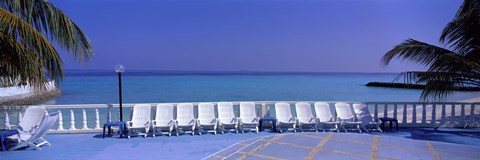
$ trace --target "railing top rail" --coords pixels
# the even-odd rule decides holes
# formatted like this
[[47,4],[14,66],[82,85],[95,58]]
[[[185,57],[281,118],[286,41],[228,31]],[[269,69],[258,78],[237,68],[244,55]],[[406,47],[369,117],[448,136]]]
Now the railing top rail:
[[[480,102],[371,102],[349,101],[250,101],[250,102],[254,102],[258,105],[266,104],[270,105],[274,104],[278,102],[284,102],[288,103],[293,104],[300,102],[305,102],[313,104],[313,103],[318,102],[325,102],[330,104],[339,103],[337,102],[354,103],[377,104],[384,105],[396,105],[394,104],[407,105],[444,105],[442,104],[449,105],[453,105],[451,104],[458,105],[480,105]],[[119,104],[74,104],[64,105],[58,104],[60,105],[46,105],[48,109],[49,108],[106,108],[110,106],[113,107],[119,107]],[[174,105],[176,105],[180,103],[191,103],[195,105],[197,105],[200,103],[213,103],[215,104],[219,102],[162,102],[160,103],[123,103],[122,106],[125,107],[132,107],[136,104],[149,104],[153,106],[156,106],[157,104],[166,103],[170,103]],[[249,101],[231,101],[234,105],[238,105],[242,102],[247,102]]]
[[[235,106],[242,102],[254,102],[257,104],[273,104],[279,102],[284,102],[292,104],[300,102],[314,103],[319,102],[323,102],[327,103],[332,104],[340,102],[349,103],[356,103],[377,104],[471,104],[480,105],[480,102],[372,102],[352,101],[229,101],[227,102],[232,102]],[[147,104],[154,105],[164,103],[168,103],[176,105],[180,103],[190,103],[194,104],[205,103],[213,103],[215,104],[221,102],[225,102],[227,101],[219,101],[215,102],[169,102],[149,103],[124,103],[121,105],[126,106],[132,106],[136,104]],[[110,104],[113,106],[117,107],[120,105],[118,104]]]
[[65,108],[106,108],[110,105],[106,104],[58,104],[56,105],[43,105],[48,109]]

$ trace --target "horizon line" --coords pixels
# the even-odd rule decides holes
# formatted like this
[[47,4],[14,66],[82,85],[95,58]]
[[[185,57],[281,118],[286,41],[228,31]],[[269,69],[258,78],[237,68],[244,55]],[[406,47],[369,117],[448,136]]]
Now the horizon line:
[[[234,71],[222,70],[223,71],[215,70],[216,71],[208,70],[159,70],[137,69],[133,69],[131,70],[125,70],[128,72],[157,72],[157,73],[161,72],[170,73],[203,73],[248,73],[259,74],[263,73],[266,74],[270,73],[275,74],[334,74],[338,73],[347,74],[398,74],[402,72],[340,72],[318,71],[260,71],[238,70]],[[72,72],[79,71],[85,71],[106,72],[116,72],[112,69],[65,69],[63,70],[67,72],[74,71]]]

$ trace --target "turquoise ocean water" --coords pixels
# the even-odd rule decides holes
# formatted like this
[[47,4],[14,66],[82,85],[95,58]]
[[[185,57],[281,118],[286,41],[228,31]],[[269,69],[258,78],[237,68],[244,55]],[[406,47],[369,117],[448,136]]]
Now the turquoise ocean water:
[[[195,102],[236,101],[344,101],[385,102],[405,101],[414,102],[418,101],[421,90],[373,87],[363,86],[370,81],[390,82],[396,78],[398,74],[360,73],[271,73],[249,72],[176,72],[154,71],[127,71],[122,75],[123,103],[146,103],[169,102]],[[109,103],[118,103],[118,83],[117,74],[112,71],[67,71],[64,79],[60,86],[63,95],[47,103],[53,104],[86,104]],[[480,92],[458,92],[449,101],[461,100],[480,96]]]

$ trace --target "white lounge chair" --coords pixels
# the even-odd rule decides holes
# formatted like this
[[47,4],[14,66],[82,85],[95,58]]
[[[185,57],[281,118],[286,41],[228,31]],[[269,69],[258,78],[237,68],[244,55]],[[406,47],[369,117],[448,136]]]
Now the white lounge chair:
[[150,127],[151,115],[151,108],[150,104],[137,104],[133,106],[133,111],[131,121],[127,121],[127,128],[128,132],[127,136],[129,139],[132,134],[147,136]]
[[158,104],[156,108],[156,113],[155,120],[152,120],[151,124],[152,124],[153,131],[153,135],[151,136],[155,137],[157,133],[164,134],[168,134],[168,136],[171,136],[173,128],[174,127],[176,123],[174,117],[173,118],[174,113],[174,109],[172,104],[167,103],[165,104]]
[[[27,139],[31,137],[32,135],[38,128],[47,111],[46,107],[44,106],[29,106],[25,111],[23,115],[18,124],[19,125],[13,125],[7,126],[6,125],[7,129],[13,129],[15,126],[19,133],[20,138],[23,139]],[[9,138],[14,138],[17,136],[11,136]]]
[[353,126],[357,128],[351,128],[351,130],[357,130],[360,132],[362,132],[360,127],[361,123],[362,122],[359,122],[353,113],[351,109],[351,108],[350,104],[346,103],[341,103],[341,102],[335,104],[335,108],[337,113],[337,118],[339,121],[341,125],[341,127],[346,133],[347,131],[346,126]]
[[225,130],[232,131],[230,130],[234,130],[237,134],[238,132],[238,118],[234,116],[233,103],[231,102],[219,102],[217,106],[218,107],[219,123],[219,129],[220,129],[222,134],[223,134]]
[[335,131],[339,132],[339,128],[340,122],[336,121],[331,112],[331,110],[329,104],[324,102],[316,102],[314,105],[318,123],[318,127],[324,132],[326,131],[324,130]]
[[218,124],[218,120],[215,116],[214,104],[212,103],[199,103],[198,106],[198,114],[197,125],[199,134],[201,135],[202,132],[213,132],[213,134],[216,134]]
[[250,131],[254,130],[257,134],[259,131],[259,117],[258,117],[256,112],[255,103],[253,102],[241,102],[239,106],[240,113],[239,122],[240,126],[239,127],[243,134],[244,132],[244,128],[250,129]]
[[176,130],[175,128],[177,137],[178,136],[180,130],[184,132],[188,132],[188,131],[192,134],[190,135],[194,135],[194,132],[196,124],[196,120],[194,117],[194,111],[193,104],[191,103],[181,103],[177,105],[177,118],[176,123],[177,121]]
[[296,132],[296,127],[297,119],[292,116],[290,104],[283,102],[278,102],[280,103],[275,103],[275,112],[277,120],[277,129],[280,133],[284,132],[282,130],[282,128],[286,128],[288,130],[294,130],[292,131]]
[[[367,105],[363,104],[353,104],[353,109],[354,107],[355,114],[359,122],[360,120],[361,124],[361,128],[365,130],[368,134],[369,132],[368,128],[369,129],[373,131],[378,131],[382,132],[381,128],[379,126],[382,122],[382,121],[378,119],[374,119],[371,115],[368,109]],[[373,127],[374,128],[369,128],[369,127]]]
[[298,126],[302,133],[304,130],[304,129],[308,127],[318,132],[317,121],[312,112],[311,106],[309,103],[303,102],[299,102],[295,104],[295,107],[297,115],[298,122]]
[[58,119],[59,115],[59,112],[54,112],[45,117],[45,118],[36,131],[29,138],[23,139],[26,137],[20,137],[19,135],[18,140],[20,142],[13,147],[8,150],[12,151],[23,147],[32,147],[36,150],[41,150],[40,146],[46,145],[50,146],[51,144],[43,138],[44,136],[54,124]]

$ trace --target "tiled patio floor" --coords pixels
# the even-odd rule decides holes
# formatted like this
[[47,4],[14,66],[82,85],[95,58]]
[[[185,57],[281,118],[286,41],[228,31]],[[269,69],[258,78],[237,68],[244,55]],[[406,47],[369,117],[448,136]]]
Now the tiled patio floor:
[[448,143],[406,139],[402,138],[364,134],[334,133],[292,133],[290,134],[280,134],[263,137],[258,137],[237,143],[206,158],[207,159],[269,159],[273,160],[292,159],[375,159],[394,159],[425,160],[430,159],[434,160],[447,159],[465,160],[474,159],[480,159],[480,147],[476,146],[461,145]]
[[29,148],[23,150],[0,152],[0,160],[82,160],[87,159],[100,160],[113,159],[117,160],[144,159],[200,159],[204,158],[211,159],[303,159],[307,158],[318,159],[441,159],[480,159],[480,129],[443,129],[439,130],[427,129],[403,129],[398,132],[389,132],[368,134],[364,133],[318,133],[314,132],[296,133],[276,133],[266,132],[237,134],[231,133],[212,135],[212,134],[172,136],[173,137],[161,136],[153,138],[134,137],[130,139],[114,137],[101,138],[101,134],[50,134],[44,137],[54,145],[44,146],[41,151],[36,151]]

